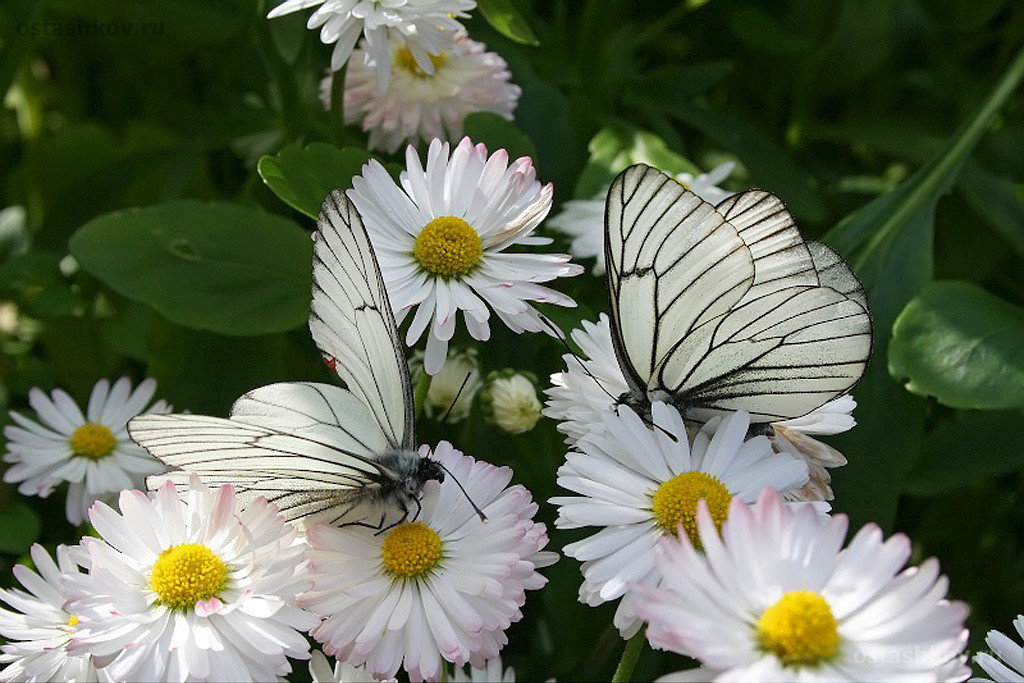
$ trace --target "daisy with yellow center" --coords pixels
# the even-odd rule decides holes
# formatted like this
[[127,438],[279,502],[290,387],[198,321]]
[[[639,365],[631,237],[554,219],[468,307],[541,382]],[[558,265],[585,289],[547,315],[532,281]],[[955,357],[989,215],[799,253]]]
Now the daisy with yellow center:
[[153,379],[144,380],[133,391],[130,379],[123,377],[112,384],[107,380],[101,380],[94,386],[84,413],[66,392],[57,388],[48,396],[36,387],[29,392],[29,404],[36,411],[38,423],[11,410],[12,425],[5,427],[8,451],[3,460],[11,464],[4,475],[5,482],[19,482],[19,491],[26,495],[47,496],[62,481],[68,481],[66,513],[71,524],[81,524],[89,507],[98,499],[112,500],[120,490],[143,486],[146,476],[163,472],[166,468],[133,442],[127,435],[126,426],[128,420],[144,412],[164,413],[171,407],[161,400],[151,404],[157,384]]
[[[439,53],[417,55],[407,45],[395,44],[383,70],[389,72],[389,82],[386,88],[379,87],[380,65],[368,59],[368,44],[361,42],[346,70],[344,88],[344,114],[346,123],[359,125],[368,135],[368,149],[394,153],[404,144],[416,145],[422,140],[458,140],[463,134],[463,120],[472,113],[487,112],[512,120],[521,92],[519,87],[510,82],[511,74],[504,59],[496,53],[487,51],[484,44],[470,39],[463,30],[455,34],[453,44]],[[321,81],[321,101],[326,109],[331,109],[334,86],[333,73]]]
[[[436,488],[433,482],[425,495],[421,515],[379,534],[373,529],[316,525],[307,534],[313,588],[300,599],[301,605],[326,616],[312,634],[339,663],[362,668],[377,679],[393,678],[401,665],[412,680],[438,681],[444,674],[448,663],[481,667],[497,655],[507,639],[504,631],[510,623],[520,620],[524,591],[540,589],[546,581],[536,570],[554,561],[554,554],[541,551],[548,541],[544,525],[532,521],[537,509],[529,493],[521,486],[509,486],[511,470],[477,462],[442,441],[429,457],[442,462],[452,475]],[[488,516],[483,523],[466,500],[468,494]],[[456,478],[466,489],[466,495],[459,490]]]
[[701,669],[677,673],[681,680],[805,681],[964,680],[970,673],[962,653],[967,641],[966,605],[945,599],[946,583],[934,558],[904,570],[911,553],[910,540],[898,534],[885,541],[878,527],[868,524],[844,547],[847,524],[845,516],[823,517],[806,504],[786,503],[775,490],[767,490],[753,506],[734,499],[721,532],[704,502],[697,507],[697,530],[704,553],[686,536],[663,538],[657,560],[662,583],[638,586],[634,595],[634,611],[647,622],[647,636],[652,645],[698,659]]
[[360,213],[372,243],[398,324],[410,316],[405,343],[413,345],[426,333],[423,369],[432,376],[442,368],[459,316],[465,321],[466,329],[475,340],[489,339],[491,312],[515,333],[549,331],[531,302],[575,306],[573,299],[539,283],[582,272],[566,255],[504,251],[515,245],[542,245],[551,241],[531,234],[550,209],[553,187],[538,183],[532,162],[527,156],[511,162],[505,149],[489,154],[486,148],[465,138],[454,148],[436,139],[429,146],[425,167],[413,147],[407,147],[406,164],[398,186],[380,163],[374,160],[365,165],[347,194]]
[[[808,480],[807,465],[798,458],[774,453],[766,437],[746,438],[750,418],[744,413],[738,413],[691,438],[677,410],[657,401],[652,407],[653,428],[625,405],[604,417],[601,427],[581,437],[558,472],[558,485],[580,495],[553,498],[551,502],[559,506],[558,528],[599,527],[594,535],[565,547],[565,553],[581,561],[584,580],[580,590],[580,600],[592,606],[622,598],[614,622],[624,637],[634,635],[641,622],[632,612],[632,587],[639,584],[657,585],[661,580],[655,565],[655,549],[661,538],[684,537],[698,547],[697,510],[704,505],[718,529],[726,521],[732,500],[753,502],[763,489],[796,490]],[[822,513],[829,507],[819,504]]]
[[66,608],[76,621],[76,633],[68,652],[111,660],[104,668],[111,680],[226,680],[249,681],[276,680],[290,672],[289,658],[307,658],[309,649],[304,634],[320,620],[296,606],[295,599],[309,584],[296,531],[262,497],[243,508],[230,486],[210,490],[194,478],[181,497],[169,481],[151,495],[129,490],[120,494],[120,513],[99,502],[90,511],[90,521],[101,538],[86,537],[81,543],[90,563],[90,573],[72,577],[68,584]]

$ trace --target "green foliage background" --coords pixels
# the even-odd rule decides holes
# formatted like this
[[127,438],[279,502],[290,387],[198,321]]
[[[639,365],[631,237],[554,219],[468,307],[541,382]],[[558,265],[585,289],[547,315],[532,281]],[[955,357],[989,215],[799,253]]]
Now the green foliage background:
[[[1014,92],[1024,70],[1024,4],[1010,0],[700,0],[636,3],[619,0],[483,0],[467,26],[471,35],[505,57],[523,93],[513,125],[483,114],[466,122],[473,139],[535,156],[540,179],[555,182],[556,202],[594,195],[624,165],[641,159],[674,171],[706,169],[727,158],[741,163],[728,188],[767,187],[787,201],[807,238],[824,238],[848,258],[868,286],[876,332],[872,364],[856,395],[858,428],[833,440],[851,463],[835,473],[836,509],[850,514],[854,527],[871,521],[912,536],[918,559],[937,554],[951,580],[951,594],[970,603],[973,650],[989,628],[1005,629],[1024,606],[1024,506],[1020,493],[1024,454],[1020,438],[1024,392],[1024,96]],[[328,188],[347,185],[367,157],[364,135],[318,105],[317,89],[331,52],[304,26],[305,12],[267,22],[264,5],[248,0],[6,0],[0,11],[0,207],[24,207],[0,213],[0,301],[16,304],[20,317],[0,331],[0,407],[24,410],[29,387],[63,387],[82,402],[99,377],[151,375],[160,381],[159,394],[180,409],[220,415],[246,390],[278,380],[330,380],[306,331],[311,219]],[[589,609],[575,601],[580,578],[576,562],[566,558],[546,572],[552,583],[528,601],[525,620],[512,628],[505,657],[522,679],[588,680],[609,677],[623,645],[610,627],[612,608]],[[553,477],[565,450],[548,419],[528,434],[511,438],[483,422],[478,409],[455,427],[420,419],[421,442],[445,438],[475,457],[510,466],[540,502],[557,493]],[[62,496],[26,500],[5,484],[0,490],[0,567],[3,586],[31,543],[75,542],[80,534],[64,521]],[[497,328],[480,355],[485,371],[514,366],[543,378],[560,366],[560,348],[539,335],[525,342]],[[604,283],[588,274],[556,285],[578,299],[579,309],[547,311],[566,330],[605,309]],[[647,651],[640,659],[637,680],[681,667],[675,656]],[[127,21],[128,34],[98,35],[87,27]],[[581,535],[552,531],[555,550]],[[80,268],[66,276],[59,265],[70,252]],[[540,516],[551,523],[554,509],[542,502]]]

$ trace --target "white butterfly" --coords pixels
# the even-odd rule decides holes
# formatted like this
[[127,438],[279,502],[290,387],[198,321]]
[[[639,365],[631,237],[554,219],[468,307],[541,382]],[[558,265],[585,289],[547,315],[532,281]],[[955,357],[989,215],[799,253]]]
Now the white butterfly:
[[749,411],[753,423],[768,423],[801,417],[848,391],[862,377],[871,349],[871,323],[862,286],[841,258],[823,244],[803,241],[783,203],[771,193],[755,190],[734,195],[714,207],[653,167],[639,164],[624,170],[611,185],[606,206],[605,245],[615,355],[631,389],[618,400],[647,413],[651,401],[667,401],[679,408],[686,419],[702,422],[738,409]]
[[[387,514],[399,511],[405,520],[414,505],[418,510],[424,485],[430,480],[444,481],[443,465],[417,453],[414,432],[414,408],[409,371],[379,268],[361,218],[343,192],[335,191],[325,201],[318,221],[313,260],[313,293],[309,326],[316,344],[348,388],[313,382],[280,383],[262,387],[243,395],[232,407],[230,419],[184,414],[139,416],[128,423],[129,435],[150,453],[177,471],[149,478],[151,488],[171,478],[181,492],[194,472],[208,485],[231,484],[244,499],[262,496],[275,503],[288,520],[315,517],[318,521],[351,523],[382,528]],[[366,522],[367,509],[382,514],[376,525]]]

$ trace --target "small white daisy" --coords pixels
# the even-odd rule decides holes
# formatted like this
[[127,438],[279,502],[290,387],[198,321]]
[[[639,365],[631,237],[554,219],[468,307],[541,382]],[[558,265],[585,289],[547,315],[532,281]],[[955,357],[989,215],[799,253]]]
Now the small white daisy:
[[502,430],[511,434],[521,434],[532,430],[541,416],[542,404],[538,398],[535,385],[536,377],[529,373],[518,372],[508,369],[490,373],[481,395],[481,402],[485,417]]
[[[606,314],[601,314],[597,323],[583,321],[582,327],[571,332],[571,336],[584,354],[584,361],[567,354],[563,356],[567,369],[551,376],[552,387],[546,390],[548,398],[543,414],[558,421],[558,429],[567,436],[566,442],[571,445],[580,438],[601,428],[605,416],[616,407],[616,398],[630,390],[615,355],[611,334],[610,320]],[[846,464],[846,459],[837,450],[809,436],[813,434],[835,434],[852,428],[856,423],[851,414],[857,404],[851,396],[845,394],[800,418],[771,424],[770,440],[778,452],[791,454],[806,460],[811,476],[802,489],[787,492],[786,497],[792,500],[811,501],[832,499],[831,478],[826,469]],[[707,426],[713,432],[716,421]]]
[[18,489],[21,494],[47,497],[61,481],[69,481],[66,503],[66,516],[73,525],[81,525],[89,508],[97,499],[110,499],[121,490],[142,487],[146,476],[163,472],[167,469],[128,437],[126,426],[129,419],[143,413],[167,413],[172,409],[165,401],[157,401],[147,408],[156,390],[156,381],[148,378],[132,391],[130,379],[122,377],[112,385],[105,379],[98,381],[92,390],[85,415],[66,392],[56,388],[49,397],[37,387],[29,391],[29,404],[37,412],[38,423],[13,411],[9,413],[15,424],[5,427],[4,434],[8,442],[4,461],[12,464],[4,474],[4,482],[20,482]]
[[439,55],[451,46],[461,27],[456,18],[469,16],[465,13],[476,6],[475,0],[286,0],[269,12],[268,19],[317,6],[306,26],[311,29],[320,28],[320,39],[325,44],[335,44],[331,60],[331,69],[337,71],[347,62],[360,35],[365,36],[364,69],[370,69],[377,73],[378,88],[382,91],[387,88],[391,75],[390,58],[393,42],[404,41],[415,63],[426,73],[433,75],[435,68],[430,55]]
[[510,667],[503,667],[500,657],[487,660],[483,667],[469,667],[468,675],[464,667],[455,667],[450,680],[456,683],[515,683],[516,679],[515,671]]
[[[991,678],[972,678],[971,681],[993,681],[999,683],[1006,683],[1024,681],[1024,648],[1008,636],[998,631],[990,630],[986,636],[985,642],[991,652],[984,652],[974,655],[974,662],[984,670]],[[1013,622],[1018,638],[1024,638],[1024,615],[1019,615]]]
[[302,633],[314,627],[319,619],[295,606],[295,599],[309,584],[303,561],[303,544],[297,541],[295,527],[284,522],[274,507],[261,497],[241,511],[231,486],[212,491],[194,478],[183,501],[169,481],[150,496],[136,490],[121,492],[119,513],[99,501],[90,511],[90,520],[101,538],[83,538],[82,545],[90,559],[90,574],[67,577],[69,600],[65,608],[80,620],[68,651],[113,659],[104,669],[114,680],[265,681],[287,674],[291,668],[287,658],[307,659],[310,647]]
[[[373,678],[366,670],[366,666],[355,667],[343,662],[335,662],[333,669],[325,655],[319,650],[313,650],[309,665],[309,670],[313,683],[376,683],[377,679]],[[396,679],[384,679],[390,683],[396,683]]]
[[[593,606],[625,596],[631,585],[639,583],[656,584],[660,578],[655,566],[655,549],[661,537],[674,535],[681,525],[696,543],[696,501],[705,499],[717,524],[723,523],[732,499],[753,503],[764,488],[786,491],[798,489],[808,480],[807,464],[791,455],[775,453],[765,436],[745,440],[750,418],[743,412],[731,415],[714,431],[697,433],[690,447],[684,423],[676,410],[658,401],[652,405],[653,430],[631,409],[624,406],[604,417],[603,428],[581,439],[558,472],[558,485],[581,495],[554,498],[549,501],[559,507],[558,528],[602,527],[596,534],[565,547],[565,553],[583,562],[584,581],[580,589],[580,601]],[[632,613],[629,599],[624,599],[616,611],[615,623],[624,637],[630,637],[641,624]],[[819,511],[827,512],[828,504],[818,503]]]
[[945,599],[948,584],[935,559],[925,560],[920,566],[903,569],[912,552],[910,540],[898,534],[885,541],[879,527],[867,524],[844,548],[848,520],[842,515],[824,519],[809,506],[787,505],[775,491],[766,491],[754,507],[734,499],[721,530],[708,504],[698,505],[697,528],[702,551],[697,551],[687,534],[662,539],[657,560],[663,579],[662,587],[637,586],[636,610],[648,623],[647,636],[652,645],[691,656],[717,675],[715,680],[746,681],[961,681],[971,673],[962,654],[969,635],[964,627],[967,605]]
[[[376,72],[367,66],[365,41],[357,48],[345,74],[344,111],[346,123],[359,125],[368,135],[368,148],[395,153],[404,142],[416,146],[421,140],[458,140],[462,135],[465,116],[477,112],[491,112],[510,120],[522,90],[510,82],[511,74],[503,58],[460,31],[451,48],[430,57],[435,69],[432,75],[419,67],[408,47],[396,42],[392,44],[390,56],[391,79],[386,91],[378,90]],[[329,110],[333,77],[329,76],[321,82],[321,101]]]
[[[538,507],[523,486],[508,486],[512,472],[507,468],[498,468],[465,456],[443,441],[431,455],[452,473],[439,488],[430,483],[436,495],[426,496],[419,519],[397,525],[382,535],[364,528],[315,526],[307,533],[313,588],[300,599],[300,604],[327,617],[312,633],[327,653],[358,667],[364,665],[377,678],[393,677],[402,666],[413,680],[437,680],[444,674],[444,661],[479,666],[497,655],[507,641],[505,630],[520,618],[526,590],[537,590],[547,582],[535,569],[551,564],[558,556],[541,550],[547,543],[545,525],[532,521]],[[468,501],[467,495],[485,512],[488,521],[481,521]]]
[[[605,271],[604,248],[604,230],[605,204],[608,188],[606,187],[592,199],[578,199],[565,202],[560,213],[547,221],[547,225],[569,236],[572,240],[570,249],[573,256],[579,259],[595,258],[592,274],[601,276]],[[696,176],[686,173],[676,174],[675,179],[707,202],[717,204],[733,194],[718,187],[730,174],[735,166],[735,162],[724,162],[707,173]]]
[[[456,423],[466,418],[470,413],[473,402],[483,383],[480,374],[476,348],[471,347],[464,350],[449,352],[441,369],[431,377],[423,405],[424,413],[429,417],[439,419],[447,415],[446,422]],[[418,383],[423,371],[423,353],[417,349],[410,360],[410,367],[414,386]]]
[[0,663],[5,665],[0,672],[0,681],[70,681],[90,683],[99,680],[91,655],[69,655],[67,646],[78,625],[78,617],[63,610],[66,599],[64,575],[80,573],[80,567],[73,557],[73,549],[59,545],[56,550],[56,564],[41,545],[35,544],[30,550],[36,572],[17,564],[13,569],[14,576],[26,590],[15,589],[0,589],[0,600],[15,611],[0,608],[0,635],[7,641],[0,649]]
[[406,149],[407,167],[398,186],[380,163],[372,159],[354,179],[348,194],[364,220],[399,324],[415,309],[405,340],[411,346],[428,330],[423,369],[429,374],[436,374],[445,360],[448,344],[455,331],[457,312],[463,311],[467,330],[473,338],[485,342],[491,333],[488,322],[491,308],[514,333],[548,331],[539,314],[528,302],[535,301],[575,307],[573,299],[538,283],[583,272],[563,254],[504,253],[510,246],[548,244],[550,240],[530,235],[550,209],[552,185],[541,186],[528,156],[509,163],[507,152],[502,149],[489,156],[485,147],[465,138],[450,152],[449,144],[434,140],[429,147],[425,170],[412,146]]

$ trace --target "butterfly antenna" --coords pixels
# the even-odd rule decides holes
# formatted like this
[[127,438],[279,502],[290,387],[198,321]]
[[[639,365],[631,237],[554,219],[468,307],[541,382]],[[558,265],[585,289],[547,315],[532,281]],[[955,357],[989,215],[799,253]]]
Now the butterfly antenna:
[[618,398],[610,393],[604,385],[587,367],[584,361],[567,342],[565,335],[556,325],[545,316],[541,315],[540,317],[542,321],[547,327],[555,332],[555,338],[576,361],[585,374],[590,377],[601,390],[614,401],[618,404]]
[[444,464],[439,461],[435,461],[448,475],[458,486],[482,522],[487,522],[488,518],[472,499],[462,484],[448,468]]
[[453,410],[462,392],[465,388],[472,375],[472,371],[467,373],[450,405],[440,420],[441,422],[445,422]]

